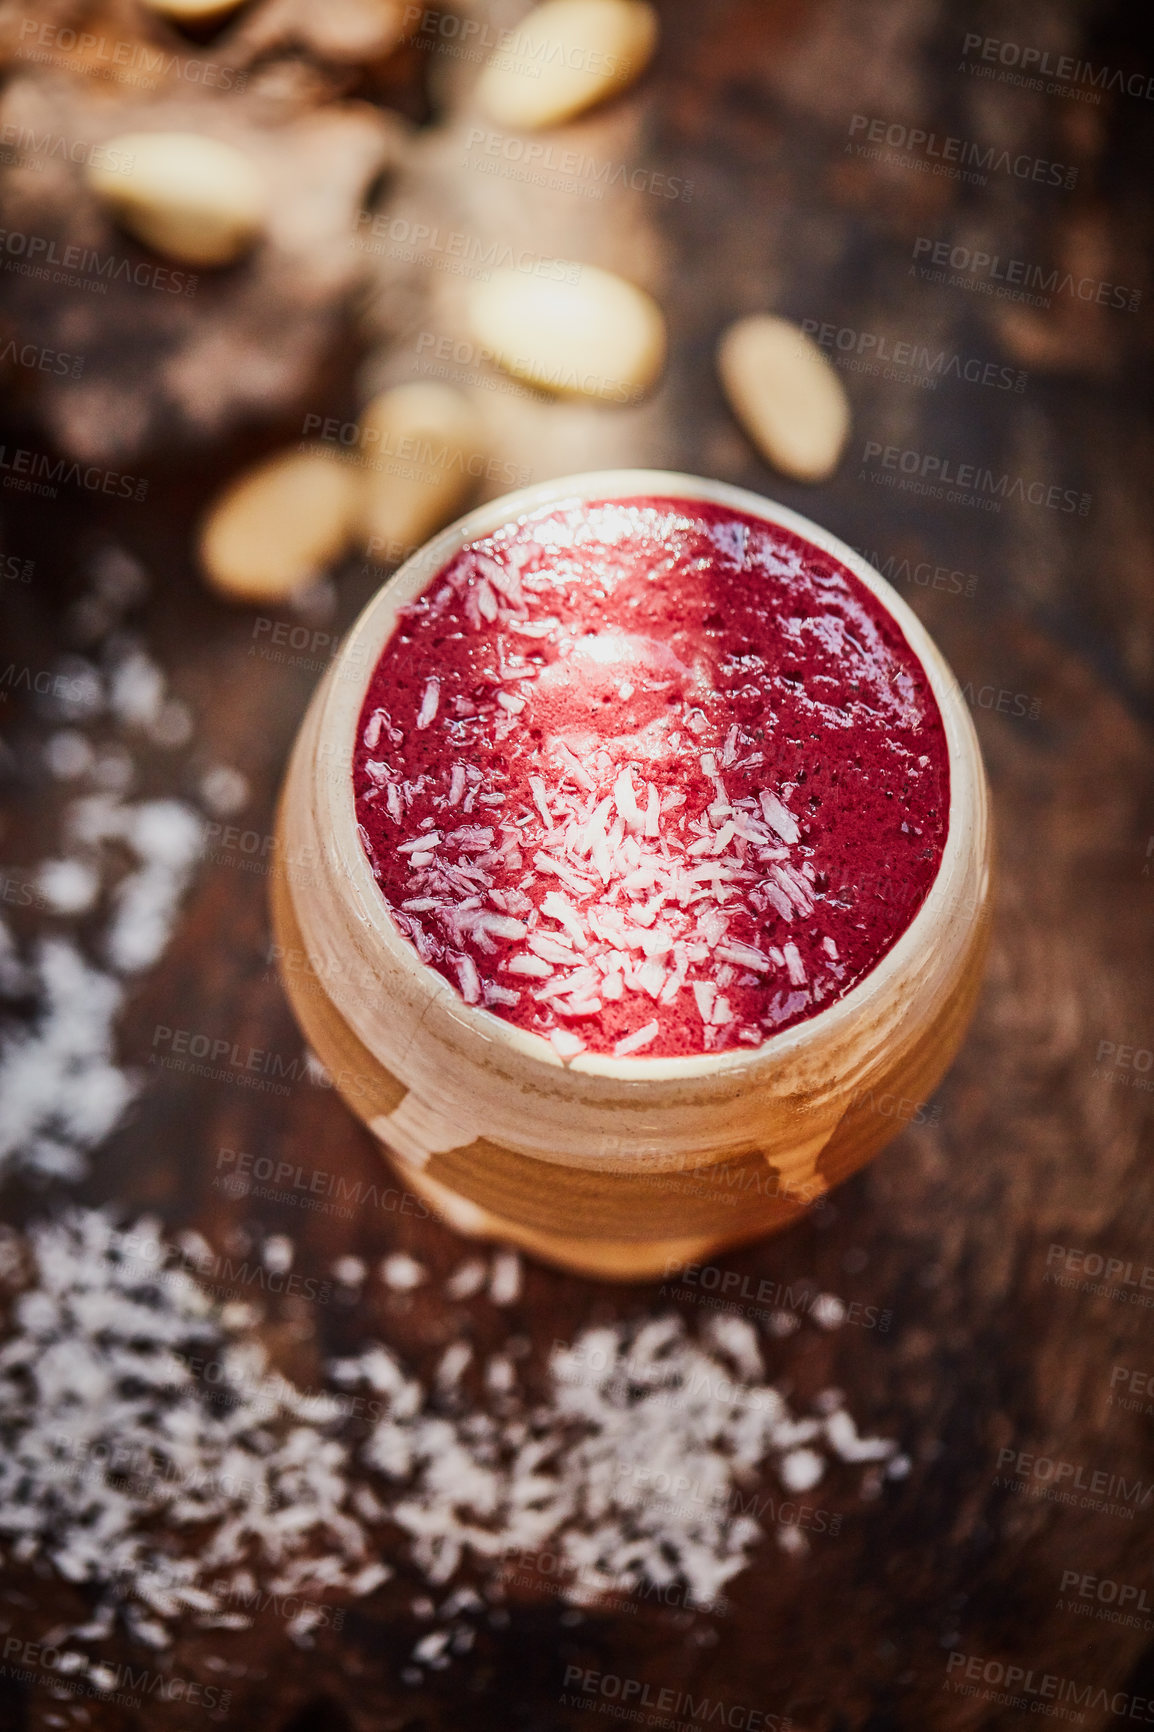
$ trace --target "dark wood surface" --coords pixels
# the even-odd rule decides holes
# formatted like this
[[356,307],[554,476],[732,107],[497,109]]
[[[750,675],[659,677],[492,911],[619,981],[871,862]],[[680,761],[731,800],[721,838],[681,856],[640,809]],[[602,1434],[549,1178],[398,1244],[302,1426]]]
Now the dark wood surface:
[[[195,1678],[211,1653],[228,1655],[232,1726],[315,1732],[412,1728],[570,1728],[591,1719],[560,1700],[570,1663],[720,1700],[736,1713],[787,1716],[806,1732],[1025,1725],[1038,1717],[946,1689],[954,1650],[1105,1690],[1080,1709],[1083,1728],[1147,1722],[1133,1698],[1154,1697],[1154,1632],[1068,1612],[1059,1585],[1070,1569],[1154,1592],[1149,1508],[1129,1520],[1016,1494],[997,1483],[1002,1449],[1154,1481],[1149,1417],[1110,1405],[1112,1366],[1154,1370],[1154,1324],[1144,1307],[1046,1282],[1053,1243],[1143,1265],[1154,1262],[1149,1096],[1133,1068],[1098,1064],[1099,1046],[1154,1048],[1150,918],[1154,903],[1149,365],[1151,102],[1115,92],[1095,104],[977,79],[960,67],[967,30],[1151,76],[1147,23],[1126,6],[951,7],[947,0],[662,0],[663,50],[641,93],[567,131],[565,145],[692,183],[692,199],[613,188],[595,202],[465,169],[467,66],[430,64],[434,97],[453,116],[448,144],[428,135],[384,210],[432,209],[468,232],[532,235],[539,250],[622,268],[655,289],[671,320],[671,365],[655,398],[627,413],[560,406],[478,388],[504,458],[539,477],[626,461],[704,472],[770,492],[885,563],[970,690],[996,802],[1000,893],[988,980],[969,1041],[933,1102],[869,1169],[788,1234],[720,1259],[739,1274],[802,1282],[892,1313],[890,1329],[803,1330],[770,1348],[770,1373],[801,1401],[829,1383],[843,1388],[861,1427],[901,1438],[912,1474],[863,1502],[856,1472],[837,1470],[821,1489],[842,1527],[794,1558],[765,1541],[720,1619],[651,1607],[566,1624],[550,1601],[512,1606],[508,1627],[483,1629],[476,1651],[419,1688],[399,1680],[419,1627],[407,1610],[415,1583],[398,1578],[302,1654],[273,1620],[244,1636],[182,1639],[177,1667]],[[37,561],[33,584],[6,586],[10,654],[47,666],[86,550],[110,534],[145,558],[156,582],[145,614],[149,643],[196,714],[201,761],[237,763],[254,788],[243,826],[267,834],[287,749],[318,670],[254,657],[253,616],[211,600],[195,578],[188,533],[209,491],[245,454],[297,436],[301,410],[355,411],[358,352],[390,337],[373,379],[412,377],[421,331],[453,331],[462,283],[421,263],[382,258],[373,289],[291,405],[175,460],[160,440],[133,458],[152,483],[146,504],[3,501],[5,550]],[[170,1226],[198,1225],[218,1244],[252,1218],[295,1239],[298,1270],[322,1272],[346,1249],[372,1259],[401,1246],[444,1275],[460,1260],[461,1243],[435,1223],[378,1211],[349,1222],[228,1196],[213,1184],[220,1147],[274,1153],[369,1181],[379,1173],[376,1149],[331,1093],[302,1081],[278,1097],[154,1069],[129,1121],[100,1152],[79,1195],[157,1210]],[[768,473],[729,419],[713,372],[713,346],[726,319],[762,307],[1025,372],[1022,392],[950,378],[928,387],[847,371],[855,432],[838,476],[808,491]],[[239,866],[206,861],[170,952],[134,993],[120,1036],[124,1059],[146,1066],[157,1025],[179,1026],[298,1057],[301,1045],[268,958],[267,877]],[[325,1356],[378,1332],[426,1371],[445,1339],[445,1314],[432,1299],[392,1304],[274,1311],[268,1331],[284,1370],[315,1386]],[[943,240],[1143,291],[1136,312],[1056,294],[1047,310],[923,280],[911,270],[917,237]],[[983,187],[846,152],[856,114],[1077,166],[1072,190],[993,173]],[[878,486],[868,441],[1090,495],[1086,515],[1007,498],[996,513]],[[655,1287],[613,1290],[531,1266],[515,1317],[539,1349],[599,1318],[640,1314],[671,1303]],[[12,770],[5,861],[34,863],[52,835],[53,799],[19,756],[31,719],[10,703],[3,719]],[[3,1726],[200,1724],[196,1711],[87,1706],[88,1718],[0,1681]],[[9,1571],[7,1614],[31,1635],[80,1605],[61,1584]],[[381,575],[354,562],[339,577],[338,626],[349,621]],[[68,419],[33,400],[16,404],[7,437],[38,439]],[[11,1183],[4,1213],[23,1220],[65,1199]],[[921,562],[965,577],[923,587]]]

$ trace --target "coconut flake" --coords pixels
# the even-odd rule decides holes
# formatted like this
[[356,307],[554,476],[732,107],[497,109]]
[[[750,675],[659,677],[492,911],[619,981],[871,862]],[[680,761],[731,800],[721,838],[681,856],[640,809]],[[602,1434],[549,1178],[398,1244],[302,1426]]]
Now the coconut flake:
[[520,1297],[522,1282],[521,1262],[517,1252],[510,1250],[503,1250],[494,1255],[489,1284],[489,1298],[491,1303],[499,1307],[511,1305]]
[[[186,1627],[243,1628],[264,1595],[293,1596],[302,1606],[290,1633],[309,1642],[322,1599],[370,1595],[400,1562],[424,1584],[417,1614],[457,1630],[460,1617],[502,1604],[508,1558],[549,1552],[562,1601],[579,1607],[631,1592],[680,1586],[687,1604],[713,1606],[749,1562],[762,1532],[738,1504],[770,1472],[792,1496],[820,1483],[828,1456],[869,1467],[904,1463],[891,1440],[860,1435],[838,1391],[824,1391],[813,1417],[797,1415],[766,1377],[755,1333],[744,1320],[719,1313],[694,1340],[676,1314],[597,1325],[552,1353],[531,1406],[520,1392],[516,1363],[528,1344],[514,1337],[489,1349],[476,1405],[466,1386],[474,1355],[468,1341],[449,1343],[424,1386],[391,1347],[372,1341],[329,1367],[326,1387],[308,1393],[274,1370],[255,1336],[252,1305],[215,1305],[187,1264],[216,1256],[195,1234],[180,1254],[148,1219],[122,1231],[105,1212],[79,1210],[24,1237],[8,1278],[22,1285],[0,1353],[0,1527],[18,1557],[86,1585],[96,1603],[84,1626],[53,1638],[60,1644],[106,1639],[119,1612],[138,1641],[164,1647]],[[490,1304],[505,1308],[521,1297],[521,1259],[507,1250],[462,1264],[446,1284],[449,1298],[477,1297],[488,1279]],[[422,1267],[397,1251],[381,1267],[387,1285],[404,1293],[424,1279]],[[420,1648],[423,1664],[469,1647],[468,1633]],[[363,1434],[358,1389],[371,1392],[372,1430]]]
[[801,834],[796,820],[775,794],[765,789],[759,792],[759,800],[765,820],[781,839],[789,845],[796,844]]
[[548,1034],[550,1042],[563,1060],[568,1061],[574,1058],[585,1049],[586,1042],[569,1029],[555,1028]]
[[615,1043],[614,1052],[617,1057],[624,1057],[636,1052],[651,1044],[658,1034],[661,1025],[654,1019],[626,1037]]
[[782,946],[782,950],[787,970],[791,983],[797,986],[805,985],[807,980],[806,972],[796,944],[791,941]]
[[408,1292],[423,1284],[427,1279],[427,1272],[423,1265],[406,1252],[394,1252],[384,1259],[380,1266],[381,1277],[385,1284],[395,1291]]
[[427,729],[437,715],[440,698],[440,681],[434,677],[430,677],[427,681],[416,720],[416,727],[420,730]]

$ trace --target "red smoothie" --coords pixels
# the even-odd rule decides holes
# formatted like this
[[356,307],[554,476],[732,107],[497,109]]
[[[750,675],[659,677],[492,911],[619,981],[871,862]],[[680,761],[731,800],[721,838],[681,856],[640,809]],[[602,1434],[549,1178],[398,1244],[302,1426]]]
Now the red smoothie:
[[936,875],[948,831],[949,775],[945,730],[926,675],[895,622],[843,564],[798,536],[715,504],[663,497],[549,507],[462,549],[403,613],[367,687],[354,757],[354,794],[363,844],[397,928],[467,1002],[549,1040],[566,1060],[583,1050],[643,1058],[692,1055],[755,1045],[835,1002],[878,963],[913,919]]

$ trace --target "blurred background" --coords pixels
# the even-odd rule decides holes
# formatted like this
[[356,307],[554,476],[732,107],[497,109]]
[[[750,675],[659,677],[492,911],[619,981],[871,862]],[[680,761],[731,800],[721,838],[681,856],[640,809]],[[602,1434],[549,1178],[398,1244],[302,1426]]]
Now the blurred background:
[[[249,0],[233,5],[5,1],[0,8],[0,552],[4,1048],[0,1049],[0,1170],[13,1259],[26,1226],[78,1204],[141,1213],[238,1254],[291,1239],[296,1269],[334,1297],[268,1299],[255,1323],[275,1366],[311,1390],[327,1358],[379,1338],[428,1365],[456,1334],[486,1346],[494,1321],[362,1274],[400,1251],[443,1280],[465,1253],[438,1222],[386,1206],[327,1214],[255,1192],[258,1161],[379,1183],[379,1156],[303,1048],[277,981],[266,907],[275,796],[306,700],[363,603],[437,523],[519,484],[610,465],[679,469],[749,486],[815,518],[874,562],[934,633],[971,702],[994,790],[999,852],[997,921],[986,993],[959,1063],[877,1162],[784,1236],[723,1258],[740,1279],[837,1299],[841,1317],[767,1334],[768,1375],[797,1402],[843,1389],[862,1428],[899,1440],[909,1474],[867,1485],[839,1468],[821,1491],[827,1520],[800,1545],[760,1544],[721,1617],[658,1604],[566,1611],[546,1590],[515,1592],[452,1666],[412,1666],[422,1616],[403,1572],[301,1645],[274,1611],[234,1634],[181,1632],[165,1663],[217,1697],[71,1699],[24,1648],[76,1623],[85,1599],[47,1560],[9,1547],[0,1596],[0,1726],[258,1725],[301,1732],[420,1727],[571,1727],[632,1702],[641,1723],[704,1725],[700,1703],[724,1705],[725,1725],[819,1731],[1018,1724],[1043,1712],[1092,1729],[1154,1718],[1154,1573],[1148,1541],[1154,1462],[1144,1373],[1154,1371],[1150,1090],[1154,1085],[1150,287],[1154,67],[1149,16],[1121,3],[945,4],[940,0],[657,0],[656,50],[582,113],[527,127],[509,96],[477,89],[492,56],[518,54],[521,0]],[[579,285],[588,265],[635,283],[662,309],[669,351],[660,378],[619,402],[549,393],[497,363],[475,297],[497,274]],[[844,387],[853,419],[838,466],[815,484],[773,467],[726,403],[715,352],[732,321],[761,312],[801,325]],[[695,1293],[600,1287],[529,1265],[511,1316],[526,1355],[604,1321],[698,1308]],[[154,165],[137,135],[192,134],[228,147],[223,157]],[[572,1673],[639,1681],[636,1692],[572,1685]],[[121,1633],[100,1639],[113,1665],[136,1651]]]

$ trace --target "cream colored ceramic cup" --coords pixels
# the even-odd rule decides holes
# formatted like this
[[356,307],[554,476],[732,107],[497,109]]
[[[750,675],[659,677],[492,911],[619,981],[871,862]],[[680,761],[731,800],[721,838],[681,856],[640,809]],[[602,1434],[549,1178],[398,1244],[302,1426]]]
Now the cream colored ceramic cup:
[[[509,1241],[566,1268],[604,1277],[644,1279],[780,1227],[863,1164],[915,1114],[950,1063],[962,1039],[979,987],[988,926],[990,834],[987,785],[971,718],[953,675],[915,614],[873,568],[827,531],[762,497],[721,483],[673,473],[617,470],[542,483],[482,506],[427,542],[368,604],[314,697],[292,753],[281,804],[273,897],[275,947],[284,984],[306,1036],[347,1102],[378,1138],[410,1190],[462,1233]],[[561,502],[657,495],[714,502],[799,534],[849,567],[894,619],[927,674],[945,724],[951,788],[948,836],[937,877],[912,923],[869,975],[836,1003],[754,1048],[680,1058],[619,1058],[585,1052],[566,1066],[548,1042],[466,1002],[442,976],[424,964],[394,926],[357,834],[352,773],[354,746],[366,686],[402,607],[419,595],[462,546],[527,513]]]

